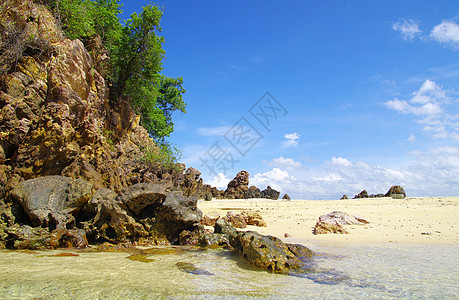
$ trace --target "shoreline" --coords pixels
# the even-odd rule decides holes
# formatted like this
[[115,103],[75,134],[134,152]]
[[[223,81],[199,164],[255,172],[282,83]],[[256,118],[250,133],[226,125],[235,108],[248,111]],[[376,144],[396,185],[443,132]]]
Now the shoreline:
[[[457,245],[459,241],[459,221],[454,213],[458,211],[459,197],[408,197],[404,199],[385,198],[372,198],[337,200],[280,200],[258,199],[214,199],[210,201],[198,200],[198,207],[204,215],[212,212],[216,212],[223,216],[229,211],[253,210],[259,212],[267,224],[267,227],[247,226],[246,230],[258,231],[260,234],[276,236],[286,242],[308,244],[336,244],[343,245],[375,243],[390,244],[442,244]],[[365,225],[345,225],[344,227],[351,234],[330,234],[314,235],[312,231],[319,216],[332,212],[333,211],[341,211],[354,215],[358,215],[370,222]],[[286,232],[292,237],[283,237]]]

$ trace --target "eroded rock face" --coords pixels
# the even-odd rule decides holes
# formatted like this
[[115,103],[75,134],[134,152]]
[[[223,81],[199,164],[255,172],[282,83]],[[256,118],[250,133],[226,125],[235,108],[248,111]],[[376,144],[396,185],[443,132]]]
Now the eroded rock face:
[[234,198],[242,199],[249,189],[248,187],[249,181],[249,173],[245,170],[241,171],[236,175],[234,179],[229,182],[227,188],[224,193],[223,197],[225,198],[236,199]]
[[25,212],[29,217],[33,226],[49,227],[50,229],[61,228],[65,228],[69,229],[75,225],[75,219],[72,214],[81,209],[90,199],[93,193],[93,185],[81,179],[73,179],[68,177],[58,176],[48,176],[33,179],[20,183],[18,187],[11,192],[13,196],[22,206]]

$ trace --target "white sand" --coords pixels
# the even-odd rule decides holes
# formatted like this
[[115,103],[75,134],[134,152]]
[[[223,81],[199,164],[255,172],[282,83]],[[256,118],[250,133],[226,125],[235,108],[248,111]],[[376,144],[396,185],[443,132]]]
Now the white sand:
[[[222,216],[229,211],[254,210],[260,212],[269,227],[248,226],[248,230],[255,230],[262,234],[274,235],[287,242],[350,243],[420,243],[443,244],[459,244],[459,197],[423,197],[404,199],[378,198],[339,200],[293,200],[289,201],[281,200],[252,199],[242,200],[225,200],[199,201],[198,206],[205,214],[215,211]],[[334,211],[341,211],[351,214],[356,214],[370,222],[366,225],[352,225],[344,226],[351,234],[334,234],[314,235],[312,231],[319,216]],[[290,233],[291,237],[285,238],[284,233]]]

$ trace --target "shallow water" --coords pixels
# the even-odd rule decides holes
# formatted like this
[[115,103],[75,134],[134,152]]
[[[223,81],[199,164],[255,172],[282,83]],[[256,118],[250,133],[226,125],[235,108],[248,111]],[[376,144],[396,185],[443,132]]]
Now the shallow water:
[[[35,254],[13,251],[0,251],[0,299],[94,299],[207,298],[320,299],[339,299],[372,298],[383,299],[402,298],[455,299],[459,298],[459,247],[455,245],[356,245],[350,246],[312,245],[312,249],[319,253],[312,262],[315,272],[299,276],[278,275],[255,269],[230,250],[182,251],[175,254],[169,252],[165,255],[147,255],[139,261],[127,258],[133,253],[66,251],[40,251]],[[46,256],[63,252],[71,252],[80,256]],[[182,266],[195,266],[190,273]]]

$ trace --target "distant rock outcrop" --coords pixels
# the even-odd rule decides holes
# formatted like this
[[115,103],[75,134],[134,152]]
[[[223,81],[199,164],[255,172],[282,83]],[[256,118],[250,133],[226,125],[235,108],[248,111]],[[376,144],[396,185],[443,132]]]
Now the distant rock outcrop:
[[395,199],[402,199],[406,197],[406,194],[402,186],[395,185],[391,187],[385,195],[387,197],[391,197]]
[[369,198],[369,196],[366,190],[361,191],[359,194],[358,194],[354,196],[354,199],[363,198]]
[[280,192],[273,189],[269,186],[265,189],[266,190],[261,191],[261,198],[271,199],[274,200],[278,200],[279,196],[280,196]]

